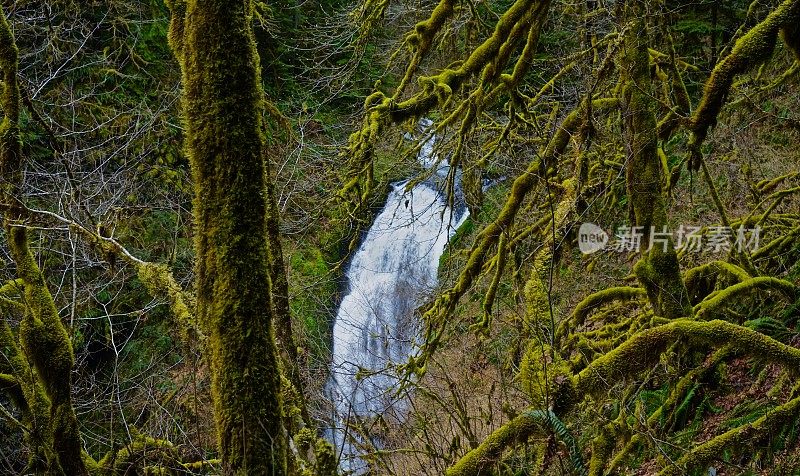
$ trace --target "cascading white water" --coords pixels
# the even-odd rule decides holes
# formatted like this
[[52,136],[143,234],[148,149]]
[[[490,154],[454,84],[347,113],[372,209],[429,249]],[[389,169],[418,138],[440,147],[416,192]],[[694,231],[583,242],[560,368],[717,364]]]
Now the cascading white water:
[[[413,312],[436,287],[439,261],[451,236],[467,214],[463,206],[456,212],[447,206],[434,180],[428,180],[405,192],[406,182],[394,184],[384,207],[374,222],[352,260],[346,274],[350,286],[340,305],[333,328],[333,344],[331,376],[326,389],[334,405],[334,426],[329,435],[341,457],[341,469],[358,474],[366,468],[352,439],[357,438],[347,432],[348,422],[354,418],[380,415],[398,404],[394,401],[398,378],[390,370],[392,364],[404,363],[408,358],[420,330]],[[435,166],[436,161],[433,152],[433,136],[423,144],[419,156],[420,163],[427,168]],[[440,166],[433,177],[441,180],[447,173],[447,166]]]

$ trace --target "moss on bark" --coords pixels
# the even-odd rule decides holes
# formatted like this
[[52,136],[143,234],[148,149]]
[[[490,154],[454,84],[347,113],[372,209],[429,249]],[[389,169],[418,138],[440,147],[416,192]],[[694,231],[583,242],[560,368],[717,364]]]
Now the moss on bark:
[[765,415],[753,422],[734,428],[703,443],[690,450],[677,461],[662,470],[658,476],[678,476],[691,473],[694,468],[705,468],[711,463],[721,458],[725,450],[733,447],[744,448],[748,443],[777,433],[782,425],[791,424],[795,421],[800,410],[800,398],[796,398],[770,411]]
[[751,329],[721,320],[705,321],[696,321],[687,318],[675,320],[667,324],[639,332],[615,349],[594,361],[590,365],[575,376],[572,381],[572,388],[567,390],[575,397],[574,403],[589,395],[597,395],[608,390],[610,384],[616,384],[623,379],[648,368],[658,362],[661,354],[673,343],[681,340],[693,348],[699,348],[731,346],[743,355],[759,357],[767,361],[779,364],[795,374],[800,373],[800,349],[789,346]]
[[[47,474],[80,476],[88,474],[83,461],[80,435],[71,397],[71,375],[74,364],[74,356],[70,339],[60,319],[54,302],[35,259],[29,248],[27,229],[16,224],[21,216],[22,207],[11,207],[5,218],[4,226],[9,240],[9,251],[15,262],[22,290],[25,312],[19,328],[20,347],[35,374],[22,374],[16,375],[26,402],[35,435],[29,435],[28,442],[42,447],[31,448],[35,455],[44,455],[44,460],[31,461],[34,471],[38,471],[45,466]],[[4,13],[0,8],[0,68],[3,74],[4,90],[0,99],[5,117],[0,125],[0,177],[3,183],[0,193],[5,203],[18,203],[17,193],[21,177],[21,145],[19,134],[20,93],[18,79],[18,52],[11,29]],[[4,346],[12,353],[19,351],[10,346],[12,342],[6,342]],[[27,370],[17,362],[15,373]],[[9,341],[9,333],[4,331],[4,341]]]
[[197,315],[209,335],[209,357],[212,373],[212,390],[220,454],[225,474],[257,474],[282,475],[287,471],[287,439],[282,421],[281,387],[278,360],[272,326],[273,314],[270,291],[267,179],[262,117],[265,101],[260,81],[259,60],[250,23],[252,6],[250,1],[211,0],[191,0],[185,3],[185,18],[181,17],[181,2],[173,2],[171,41],[183,71],[183,102],[186,131],[185,147],[191,166],[194,184],[193,210],[196,226]]
[[797,55],[797,26],[800,21],[800,0],[785,0],[762,21],[737,40],[730,53],[715,66],[705,85],[702,99],[691,119],[691,128],[692,134],[688,145],[692,159],[689,166],[696,170],[700,168],[700,147],[708,134],[708,130],[716,124],[718,116],[735,77],[752,69],[768,60],[774,49],[779,31],[783,30],[786,44]]
[[30,361],[49,401],[49,435],[53,449],[57,457],[57,464],[50,464],[49,472],[78,476],[88,474],[83,461],[80,435],[71,397],[71,375],[74,364],[74,355],[70,339],[61,321],[53,300],[34,257],[29,249],[26,228],[11,225],[8,229],[10,251],[17,265],[17,272],[24,284],[24,298],[27,308],[19,330],[23,350]]
[[[627,161],[626,170],[626,183],[633,222],[636,226],[641,226],[645,233],[645,245],[649,245],[649,231],[654,230],[660,232],[667,223],[666,206],[662,189],[667,171],[663,169],[662,162],[658,154],[657,127],[649,68],[649,55],[646,41],[647,35],[643,13],[637,1],[628,5],[627,15],[632,21],[624,39],[624,48],[620,67],[623,79],[624,131]],[[646,290],[656,314],[668,318],[674,318],[690,315],[692,310],[681,275],[675,251],[671,241],[664,246],[659,244],[644,252],[634,271]]]

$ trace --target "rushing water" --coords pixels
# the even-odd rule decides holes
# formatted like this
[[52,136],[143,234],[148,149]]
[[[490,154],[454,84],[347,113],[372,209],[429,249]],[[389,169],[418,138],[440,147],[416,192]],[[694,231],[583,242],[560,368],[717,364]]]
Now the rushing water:
[[[347,430],[348,423],[360,417],[375,416],[402,405],[395,394],[398,380],[390,365],[407,361],[418,335],[419,328],[414,312],[430,294],[436,285],[438,265],[449,239],[468,213],[462,205],[453,210],[447,206],[438,185],[447,174],[447,166],[439,166],[430,179],[406,191],[407,182],[394,184],[385,204],[353,257],[346,274],[349,288],[340,305],[333,328],[333,344],[331,376],[326,389],[334,405],[334,426],[329,435],[341,457],[341,469],[358,474],[365,470],[365,464],[359,457],[359,451],[352,441],[361,441]],[[420,163],[427,168],[436,166],[433,151],[433,136],[423,144],[419,156]]]

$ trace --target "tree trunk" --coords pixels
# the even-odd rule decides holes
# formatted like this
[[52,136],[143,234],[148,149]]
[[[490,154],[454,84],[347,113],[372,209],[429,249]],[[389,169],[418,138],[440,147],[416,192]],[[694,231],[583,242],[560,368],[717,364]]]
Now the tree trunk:
[[198,317],[209,338],[209,357],[212,373],[212,389],[220,453],[224,474],[285,475],[287,462],[286,437],[282,422],[279,367],[272,327],[273,316],[270,299],[267,176],[262,118],[264,96],[260,81],[259,60],[250,23],[251,1],[191,0],[187,2],[172,2],[173,20],[170,40],[183,69],[186,148],[193,173]]
[[636,0],[627,5],[626,14],[631,24],[626,34],[621,69],[625,84],[623,92],[623,127],[626,150],[626,184],[634,224],[643,228],[643,256],[635,268],[636,275],[644,286],[656,314],[668,318],[675,318],[691,315],[692,308],[681,276],[676,254],[671,240],[665,245],[654,243],[648,251],[650,231],[662,232],[667,223],[667,211],[662,188],[667,171],[663,169],[657,150],[658,145],[657,128],[649,69],[649,58],[643,6]]

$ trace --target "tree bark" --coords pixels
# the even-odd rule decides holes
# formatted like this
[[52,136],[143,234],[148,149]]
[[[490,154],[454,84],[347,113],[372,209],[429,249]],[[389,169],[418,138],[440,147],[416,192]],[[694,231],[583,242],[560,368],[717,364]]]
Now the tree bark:
[[272,326],[273,316],[270,294],[267,176],[262,117],[264,102],[258,56],[250,23],[251,1],[213,0],[171,1],[173,15],[170,39],[183,70],[183,102],[186,132],[185,145],[193,173],[198,317],[209,338],[209,357],[212,373],[212,387],[219,447],[224,474],[244,474],[285,475],[287,463],[287,443],[282,421],[279,366]]

